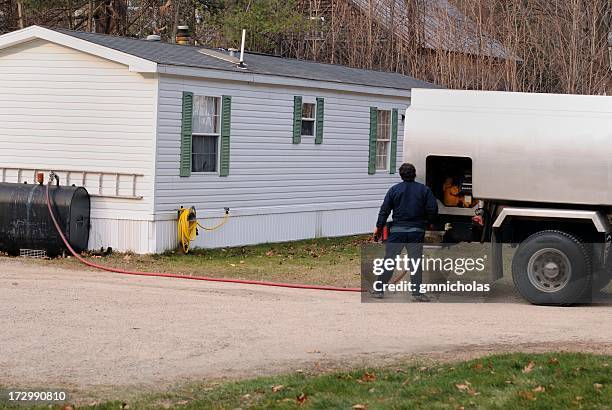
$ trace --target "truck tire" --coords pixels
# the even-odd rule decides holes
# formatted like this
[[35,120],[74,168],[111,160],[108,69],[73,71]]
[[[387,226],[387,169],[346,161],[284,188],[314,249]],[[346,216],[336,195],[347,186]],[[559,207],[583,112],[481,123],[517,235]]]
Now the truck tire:
[[514,284],[521,295],[532,304],[543,305],[569,305],[583,301],[583,297],[588,296],[591,289],[592,271],[591,260],[587,251],[581,242],[573,236],[561,231],[548,230],[538,232],[530,236],[520,244],[512,260],[512,272]]

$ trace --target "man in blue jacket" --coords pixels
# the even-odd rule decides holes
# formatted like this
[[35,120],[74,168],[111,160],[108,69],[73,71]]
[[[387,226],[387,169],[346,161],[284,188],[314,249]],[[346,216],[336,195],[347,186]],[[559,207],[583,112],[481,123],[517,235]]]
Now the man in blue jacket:
[[[421,183],[415,182],[416,172],[414,165],[407,163],[400,165],[399,172],[402,182],[391,187],[385,197],[380,209],[376,226],[375,235],[379,235],[392,212],[393,219],[386,245],[385,258],[396,258],[406,248],[408,256],[412,261],[422,258],[424,236],[427,226],[436,222],[438,217],[438,208],[436,199],[430,189]],[[420,262],[415,272],[411,272],[412,295],[414,301],[428,301],[427,297],[419,291],[422,280],[422,267]],[[393,270],[387,270],[378,278],[383,284],[387,284],[393,274]],[[384,291],[373,292],[374,297],[383,298]]]

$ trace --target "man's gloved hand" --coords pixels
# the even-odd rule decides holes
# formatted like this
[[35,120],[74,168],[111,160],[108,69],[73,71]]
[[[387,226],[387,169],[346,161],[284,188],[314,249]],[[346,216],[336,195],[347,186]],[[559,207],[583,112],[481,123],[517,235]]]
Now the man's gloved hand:
[[378,242],[380,240],[381,234],[381,229],[377,227],[375,227],[373,234],[374,241]]

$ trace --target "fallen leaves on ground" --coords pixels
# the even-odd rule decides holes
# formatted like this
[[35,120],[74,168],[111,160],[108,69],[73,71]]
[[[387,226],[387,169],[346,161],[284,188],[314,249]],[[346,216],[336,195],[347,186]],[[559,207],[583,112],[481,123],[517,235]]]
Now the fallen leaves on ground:
[[456,388],[461,391],[465,391],[469,389],[471,385],[471,384],[469,381],[465,380],[464,383],[460,384],[455,384]]
[[358,410],[363,410],[367,409],[367,406],[363,404],[356,404],[352,406],[353,409]]
[[272,392],[278,392],[284,389],[284,385],[276,385],[272,387]]
[[366,372],[362,375],[361,380],[364,382],[372,382],[376,381],[376,376],[374,373],[370,373]]
[[535,368],[535,364],[533,361],[529,361],[527,365],[523,368],[522,372],[525,373],[530,373]]
[[465,380],[464,383],[455,384],[455,387],[459,390],[463,392],[465,392],[473,396],[481,394],[471,387],[471,383],[467,380]]
[[296,400],[299,405],[303,405],[308,399],[307,395],[304,393],[302,393],[296,397]]
[[545,391],[545,387],[543,386],[537,386],[536,388],[532,389],[533,392],[540,393]]

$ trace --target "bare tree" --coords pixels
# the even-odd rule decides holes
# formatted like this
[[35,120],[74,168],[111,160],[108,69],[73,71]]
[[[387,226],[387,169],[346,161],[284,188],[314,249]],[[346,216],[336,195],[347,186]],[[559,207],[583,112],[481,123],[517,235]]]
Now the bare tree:
[[177,25],[190,25],[194,44],[212,47],[237,47],[241,28],[248,28],[247,49],[284,56],[408,74],[452,88],[541,92],[598,94],[610,93],[612,84],[607,55],[607,33],[611,31],[612,0],[257,0],[85,0],[0,0],[0,34],[32,24],[61,27],[143,38],[148,34],[160,34],[165,41],[173,41]]

